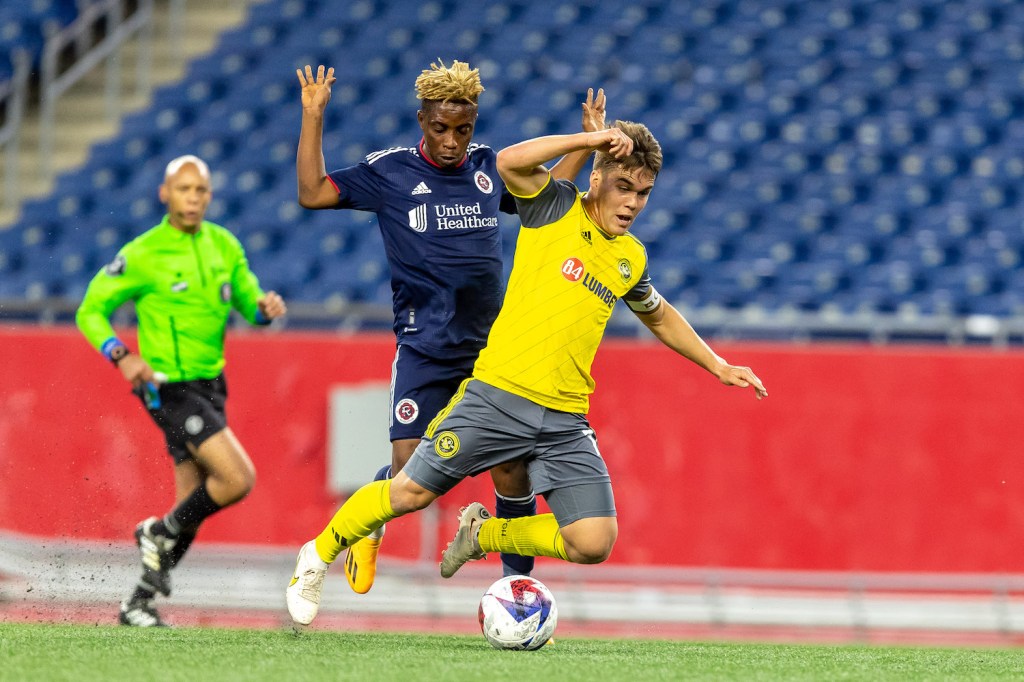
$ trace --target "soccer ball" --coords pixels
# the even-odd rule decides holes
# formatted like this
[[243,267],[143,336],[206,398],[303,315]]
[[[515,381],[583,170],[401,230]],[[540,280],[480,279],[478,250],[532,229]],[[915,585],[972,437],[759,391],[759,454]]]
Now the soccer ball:
[[480,625],[484,636],[491,645],[498,649],[519,650],[536,650],[543,646],[553,635],[557,622],[557,609],[554,597],[548,588],[538,580],[527,576],[517,575],[504,577],[492,584],[481,598],[478,611]]

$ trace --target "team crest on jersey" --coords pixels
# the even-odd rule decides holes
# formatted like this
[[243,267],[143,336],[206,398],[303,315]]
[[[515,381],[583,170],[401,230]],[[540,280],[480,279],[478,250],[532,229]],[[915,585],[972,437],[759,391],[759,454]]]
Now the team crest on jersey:
[[397,403],[394,411],[396,419],[402,424],[407,425],[415,421],[419,414],[418,404],[413,400],[408,398],[404,398]]
[[118,276],[123,275],[126,269],[126,261],[125,256],[118,254],[111,262],[105,266],[105,273],[109,276]]
[[490,194],[493,192],[494,188],[493,182],[490,177],[483,172],[478,170],[474,176],[475,183],[479,190],[485,194]]
[[425,232],[427,228],[427,204],[421,204],[408,212],[409,218],[409,224],[410,228],[417,232]]
[[445,431],[437,435],[434,441],[434,448],[437,455],[446,459],[452,457],[458,453],[460,446],[460,442],[456,434],[451,431]]
[[577,282],[583,277],[585,270],[583,263],[579,259],[571,257],[564,262],[561,268],[562,275],[570,282]]
[[627,259],[621,259],[618,263],[618,270],[623,281],[627,282],[631,279],[632,275],[632,267],[630,263]]
[[226,282],[221,285],[220,290],[220,295],[222,302],[227,303],[231,301],[232,295],[232,287],[230,282]]

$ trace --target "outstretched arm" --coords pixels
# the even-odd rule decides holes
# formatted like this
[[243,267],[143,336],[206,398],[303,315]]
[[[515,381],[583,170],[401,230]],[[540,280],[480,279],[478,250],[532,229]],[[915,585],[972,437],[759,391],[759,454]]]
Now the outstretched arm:
[[335,80],[333,68],[328,68],[325,75],[325,66],[320,65],[314,78],[311,66],[307,65],[304,71],[298,68],[297,73],[301,88],[302,114],[300,134],[296,158],[296,170],[298,186],[298,201],[303,207],[316,209],[334,206],[339,201],[336,189],[328,179],[322,150],[323,114],[331,95],[331,87]]
[[662,300],[659,306],[651,313],[636,313],[640,319],[662,343],[711,373],[725,386],[754,387],[755,397],[759,400],[769,395],[760,380],[749,367],[731,365],[715,353],[695,331],[681,313],[666,301]]
[[[606,98],[603,89],[599,89],[595,100],[593,88],[589,88],[587,94],[587,99],[582,104],[582,129],[585,133],[605,129]],[[551,169],[552,178],[568,180],[574,182],[592,153],[588,151],[576,151],[563,156]]]
[[632,153],[633,141],[618,128],[606,128],[598,131],[540,137],[515,144],[500,151],[497,157],[498,170],[507,188],[516,196],[533,196],[548,182],[549,173],[543,164],[555,158],[574,152],[604,151],[619,159]]

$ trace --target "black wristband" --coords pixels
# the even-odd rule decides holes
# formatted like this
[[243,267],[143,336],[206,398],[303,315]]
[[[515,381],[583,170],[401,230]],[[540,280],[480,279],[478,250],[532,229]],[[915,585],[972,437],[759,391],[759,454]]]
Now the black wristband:
[[116,345],[110,350],[109,357],[110,360],[116,367],[121,360],[132,352],[124,345]]

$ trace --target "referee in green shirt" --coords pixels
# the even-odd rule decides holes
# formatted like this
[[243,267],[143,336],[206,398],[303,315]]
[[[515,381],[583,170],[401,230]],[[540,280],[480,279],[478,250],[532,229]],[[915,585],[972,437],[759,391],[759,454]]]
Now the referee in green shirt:
[[[130,242],[92,280],[76,315],[77,325],[89,342],[120,370],[165,435],[167,447],[175,463],[176,505],[163,518],[152,517],[138,524],[135,534],[144,570],[132,596],[121,604],[120,623],[132,626],[164,626],[153,604],[157,592],[169,597],[171,588],[169,571],[181,560],[206,517],[242,499],[254,487],[255,469],[244,448],[227,425],[224,407],[227,391],[223,374],[225,329],[233,308],[253,325],[265,325],[286,312],[284,300],[274,292],[263,292],[249,267],[242,245],[227,229],[202,219],[212,197],[209,168],[200,158],[188,154],[170,161],[158,193],[168,212],[161,223]],[[108,318],[128,300],[134,301],[138,322],[138,354],[132,352],[116,335]]]

